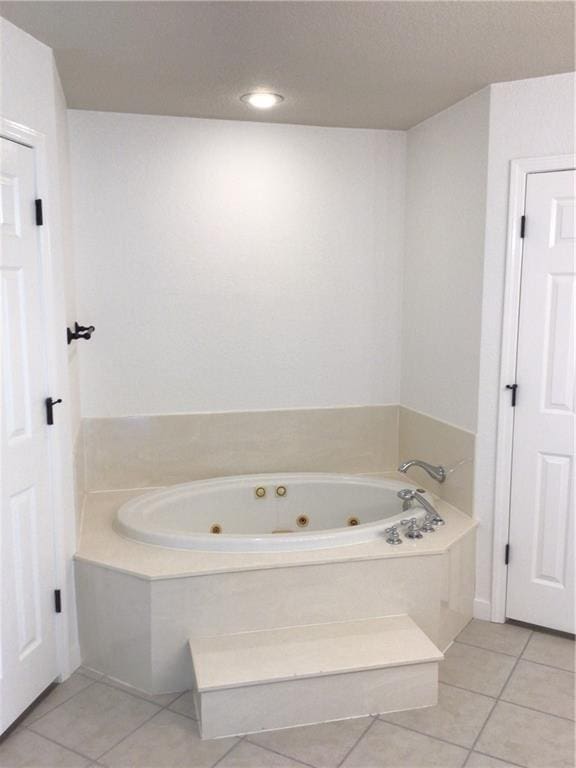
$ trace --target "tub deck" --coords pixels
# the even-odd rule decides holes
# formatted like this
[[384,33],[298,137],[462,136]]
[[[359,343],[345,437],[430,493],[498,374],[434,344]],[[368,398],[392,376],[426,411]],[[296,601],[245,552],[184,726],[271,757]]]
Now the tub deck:
[[[127,501],[153,489],[137,489],[133,490],[91,492],[85,496],[79,545],[74,559],[151,580],[213,574],[340,562],[443,554],[477,525],[476,521],[441,499],[434,497],[434,504],[447,524],[418,540],[404,539],[403,544],[398,546],[389,545],[383,537],[377,541],[320,549],[274,552],[226,552],[176,549],[145,544],[124,538],[114,530],[113,523],[117,510]],[[362,476],[384,479],[402,480],[407,487],[416,486],[399,473],[381,473]]]

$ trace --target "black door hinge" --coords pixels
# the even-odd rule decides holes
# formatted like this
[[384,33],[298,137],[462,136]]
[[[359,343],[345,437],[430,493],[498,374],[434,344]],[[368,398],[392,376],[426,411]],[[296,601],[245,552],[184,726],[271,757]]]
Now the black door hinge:
[[510,560],[510,545],[508,542],[505,547],[505,565],[508,565]]
[[35,216],[36,226],[43,226],[43,208],[42,199],[35,199]]
[[55,612],[57,613],[61,613],[62,611],[61,596],[61,591],[60,589],[56,589],[55,591],[54,589],[54,604]]
[[517,394],[518,386],[516,383],[511,385],[506,385],[506,389],[511,390],[511,405],[512,407],[516,407],[517,401]]
[[53,410],[53,406],[57,404],[62,403],[62,399],[60,398],[54,401],[51,397],[45,398],[46,416],[46,421],[47,425],[53,425],[54,423]]
[[525,235],[526,221],[526,216],[522,214],[520,224],[520,238],[524,239]]

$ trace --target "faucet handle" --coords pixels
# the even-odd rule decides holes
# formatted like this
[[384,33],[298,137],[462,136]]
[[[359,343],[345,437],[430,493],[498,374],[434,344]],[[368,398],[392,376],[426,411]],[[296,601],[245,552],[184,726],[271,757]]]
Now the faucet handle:
[[434,532],[436,529],[434,521],[435,515],[430,512],[426,512],[424,520],[420,530],[424,532]]
[[402,540],[399,534],[397,526],[395,525],[385,529],[385,533],[388,534],[386,540],[388,544],[394,545],[401,544]]
[[415,539],[423,538],[423,534],[422,534],[418,524],[417,518],[413,517],[411,518],[407,518],[400,521],[402,525],[406,525],[407,527],[405,533],[406,538]]

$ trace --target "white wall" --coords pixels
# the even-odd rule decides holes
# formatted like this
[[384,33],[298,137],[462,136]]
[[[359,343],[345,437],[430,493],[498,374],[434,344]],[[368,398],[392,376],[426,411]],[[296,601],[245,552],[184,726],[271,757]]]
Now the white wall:
[[408,131],[406,205],[406,233],[403,306],[401,404],[474,433],[476,428],[484,241],[487,161],[488,157],[489,91],[484,89]]
[[49,332],[53,337],[46,350],[50,365],[50,395],[63,398],[63,405],[59,407],[56,422],[49,435],[54,459],[54,506],[58,511],[56,519],[57,580],[63,592],[65,607],[61,623],[68,631],[68,642],[59,644],[61,672],[66,675],[80,662],[76,632],[72,564],[75,542],[74,488],[73,475],[73,447],[80,421],[76,360],[68,352],[65,337],[66,320],[74,317],[75,296],[71,247],[69,198],[66,191],[69,186],[66,127],[66,107],[51,50],[4,19],[0,19],[0,68],[2,87],[0,101],[0,116],[44,134],[45,140],[44,162],[47,174],[47,194],[45,200],[45,225],[49,231],[49,271],[52,281],[46,286]]
[[506,248],[510,163],[512,159],[561,155],[575,152],[574,116],[575,112],[575,76],[571,73],[560,75],[493,85],[490,90],[491,99],[485,247],[479,381],[479,406],[476,448],[475,515],[479,519],[477,569],[477,615],[490,618],[492,564],[492,548],[496,454],[497,421]]
[[82,415],[115,416],[138,414],[382,404],[398,402],[400,304],[405,138],[402,132],[338,129],[74,111],[70,115],[80,320],[97,326],[92,342],[81,346]]

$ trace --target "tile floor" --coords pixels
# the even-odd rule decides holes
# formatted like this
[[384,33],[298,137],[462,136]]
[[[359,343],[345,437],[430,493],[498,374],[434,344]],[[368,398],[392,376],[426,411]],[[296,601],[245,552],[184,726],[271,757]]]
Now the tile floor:
[[111,768],[295,768],[306,766],[317,768],[462,768],[510,768],[517,765],[532,768],[574,768],[574,643],[570,640],[512,625],[500,625],[473,620],[450,648],[441,667],[440,703],[433,708],[207,742],[199,740],[190,695],[145,696],[82,668],[50,693],[0,746],[1,768],[80,768],[84,766],[104,766]]

